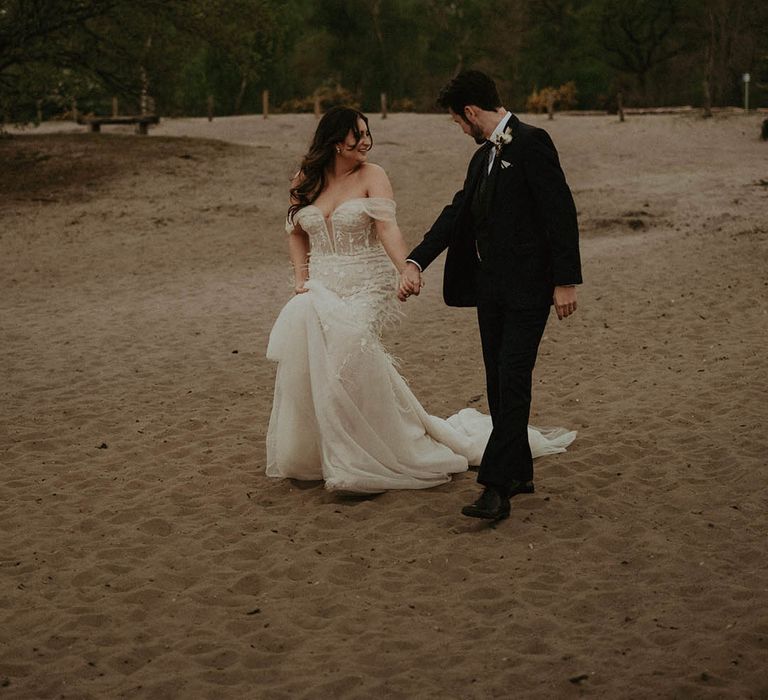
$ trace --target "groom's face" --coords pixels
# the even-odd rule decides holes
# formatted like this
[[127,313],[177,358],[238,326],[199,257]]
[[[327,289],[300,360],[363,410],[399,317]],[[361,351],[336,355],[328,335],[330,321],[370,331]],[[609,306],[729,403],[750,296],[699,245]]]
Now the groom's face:
[[449,108],[449,112],[454,122],[458,124],[464,133],[472,137],[478,145],[483,144],[486,140],[478,124],[469,121],[470,117],[466,118]]

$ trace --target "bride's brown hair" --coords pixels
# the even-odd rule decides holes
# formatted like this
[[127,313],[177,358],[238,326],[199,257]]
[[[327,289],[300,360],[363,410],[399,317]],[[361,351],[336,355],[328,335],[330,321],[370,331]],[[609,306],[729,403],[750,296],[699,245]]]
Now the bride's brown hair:
[[358,126],[358,119],[362,120],[368,129],[368,118],[357,110],[346,107],[333,107],[323,116],[318,125],[309,149],[302,161],[298,177],[298,184],[290,189],[291,205],[288,211],[288,218],[292,221],[295,213],[300,209],[314,202],[326,186],[326,170],[333,161],[336,144],[343,142],[351,130],[357,146],[363,135]]

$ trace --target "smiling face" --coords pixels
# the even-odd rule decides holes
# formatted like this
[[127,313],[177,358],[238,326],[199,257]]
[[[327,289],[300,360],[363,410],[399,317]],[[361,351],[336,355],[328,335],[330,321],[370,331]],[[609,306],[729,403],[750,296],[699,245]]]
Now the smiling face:
[[357,123],[357,129],[360,135],[359,141],[357,140],[354,132],[351,128],[344,141],[338,144],[337,159],[341,159],[351,165],[358,165],[366,162],[368,153],[372,146],[372,139],[367,125],[363,119],[358,118]]
[[483,144],[486,139],[479,125],[474,118],[474,113],[470,107],[465,107],[465,117],[455,112],[450,107],[448,110],[451,117],[454,122],[459,125],[464,133],[472,137],[478,145]]

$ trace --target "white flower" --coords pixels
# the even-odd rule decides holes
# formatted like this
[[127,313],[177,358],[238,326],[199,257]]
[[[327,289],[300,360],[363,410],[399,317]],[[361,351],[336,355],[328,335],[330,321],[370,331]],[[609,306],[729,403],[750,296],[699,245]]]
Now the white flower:
[[512,133],[506,130],[505,131],[497,135],[494,140],[496,153],[498,155],[503,147],[508,144],[512,142],[513,138]]

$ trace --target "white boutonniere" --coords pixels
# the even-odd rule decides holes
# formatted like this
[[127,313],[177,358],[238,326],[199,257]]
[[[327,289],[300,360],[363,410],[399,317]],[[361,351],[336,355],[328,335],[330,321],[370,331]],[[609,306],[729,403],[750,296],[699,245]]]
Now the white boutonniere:
[[502,148],[512,142],[513,137],[510,131],[506,130],[495,137],[494,146],[496,151],[496,155],[498,156]]
[[502,159],[501,162],[501,168],[504,169],[505,169],[511,166],[512,164],[509,162]]

